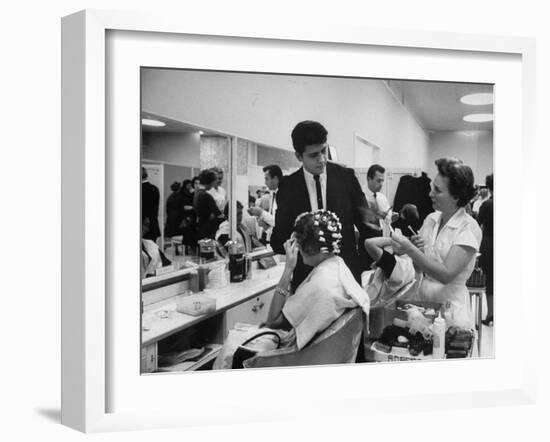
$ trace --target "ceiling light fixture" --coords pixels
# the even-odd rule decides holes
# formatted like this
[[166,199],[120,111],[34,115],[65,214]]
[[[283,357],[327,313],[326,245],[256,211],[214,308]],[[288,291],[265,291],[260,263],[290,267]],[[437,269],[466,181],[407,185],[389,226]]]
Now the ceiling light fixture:
[[491,93],[476,93],[474,94],[469,94],[462,97],[460,99],[461,102],[468,105],[484,105],[493,104],[494,100],[494,95]]
[[482,122],[486,122],[493,121],[493,114],[484,113],[480,113],[478,114],[473,114],[465,115],[463,118],[464,121],[469,122],[477,122],[475,123]]
[[199,136],[203,135],[205,133],[201,130],[198,131]]
[[162,127],[166,126],[166,123],[163,122],[158,120],[150,119],[146,118],[142,118],[142,125],[154,127]]

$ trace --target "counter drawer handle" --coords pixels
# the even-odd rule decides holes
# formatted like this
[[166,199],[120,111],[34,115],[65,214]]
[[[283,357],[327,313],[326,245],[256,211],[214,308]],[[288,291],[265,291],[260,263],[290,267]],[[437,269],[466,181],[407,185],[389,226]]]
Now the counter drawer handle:
[[263,301],[258,304],[253,305],[252,308],[252,312],[256,312],[264,307],[264,303]]

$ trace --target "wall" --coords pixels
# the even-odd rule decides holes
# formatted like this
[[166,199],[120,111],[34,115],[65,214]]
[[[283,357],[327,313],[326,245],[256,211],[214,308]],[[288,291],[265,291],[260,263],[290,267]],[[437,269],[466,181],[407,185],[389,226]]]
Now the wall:
[[168,163],[176,165],[191,167],[200,168],[199,143],[199,138],[197,134],[168,133],[154,132],[144,132],[143,136],[142,155],[141,159]]
[[484,185],[487,174],[493,173],[493,131],[474,131],[470,132],[458,131],[443,131],[430,134],[429,165],[427,172],[432,179],[438,171],[434,163],[436,159],[447,156],[458,158],[471,167],[474,173],[475,183]]
[[[428,136],[388,90],[381,80],[284,76],[280,75],[225,73],[153,69],[142,71],[142,110],[247,139],[262,144],[292,149],[290,133],[297,122],[307,119],[321,120],[329,132],[329,142],[339,150],[339,161],[354,166],[354,133],[358,134],[370,142],[381,147],[380,162],[389,167],[409,167],[413,165],[424,168],[427,160]],[[175,100],[173,90],[179,91]]]

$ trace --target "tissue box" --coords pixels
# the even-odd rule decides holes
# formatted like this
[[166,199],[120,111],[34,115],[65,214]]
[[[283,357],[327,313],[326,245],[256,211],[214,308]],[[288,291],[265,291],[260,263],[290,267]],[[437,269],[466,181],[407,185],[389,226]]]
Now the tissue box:
[[177,301],[177,311],[181,313],[187,314],[193,316],[198,316],[206,314],[212,312],[216,310],[216,300],[207,296],[203,294],[196,294],[181,297]]

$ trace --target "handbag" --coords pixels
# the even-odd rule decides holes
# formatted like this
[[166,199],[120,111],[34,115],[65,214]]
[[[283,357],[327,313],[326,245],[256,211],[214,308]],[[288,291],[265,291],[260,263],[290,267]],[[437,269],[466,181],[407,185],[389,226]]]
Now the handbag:
[[281,343],[281,339],[278,333],[271,331],[264,331],[251,337],[238,347],[233,356],[232,369],[242,369],[244,361],[256,355],[261,350],[266,350],[264,349],[256,349],[249,347],[245,346],[258,338],[262,336],[268,335],[272,335],[277,337],[277,341],[276,346],[274,349],[278,349]]

